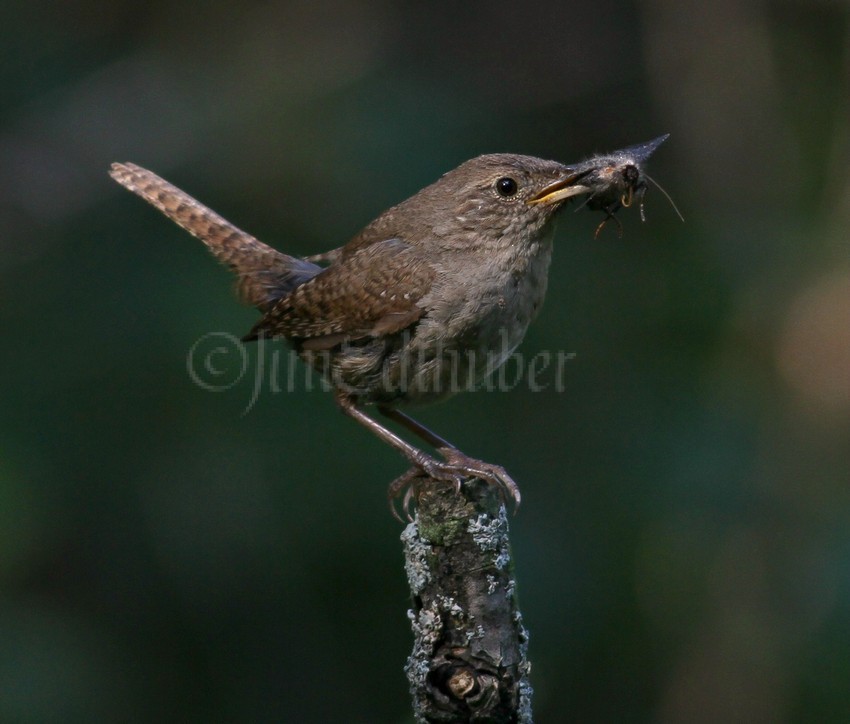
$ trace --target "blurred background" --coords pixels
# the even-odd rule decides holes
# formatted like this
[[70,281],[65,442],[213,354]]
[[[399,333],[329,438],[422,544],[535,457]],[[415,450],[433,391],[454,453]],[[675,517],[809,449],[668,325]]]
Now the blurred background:
[[209,333],[244,334],[257,315],[233,301],[230,275],[193,239],[107,178],[109,162],[129,160],[153,169],[254,235],[295,255],[337,247],[380,212],[479,152],[509,151],[571,161],[671,132],[648,168],[681,207],[684,225],[657,189],[647,193],[645,225],[634,208],[621,214],[623,239],[611,225],[594,241],[598,213],[562,214],[546,305],[520,351],[573,352],[557,389],[473,392],[416,415],[472,455],[503,464],[522,486],[524,505],[511,522],[523,613],[530,632],[537,721],[850,722],[850,9],[844,2],[648,2],[407,4],[400,2],[114,2],[9,2],[0,10],[0,319],[3,341],[0,417],[0,722],[180,721],[411,722],[403,665],[411,644],[398,524],[385,508],[386,485],[406,468],[401,458],[335,410],[331,396],[303,384],[292,394],[275,390],[257,364],[290,370],[286,348],[215,357],[216,393],[187,372],[187,355]]

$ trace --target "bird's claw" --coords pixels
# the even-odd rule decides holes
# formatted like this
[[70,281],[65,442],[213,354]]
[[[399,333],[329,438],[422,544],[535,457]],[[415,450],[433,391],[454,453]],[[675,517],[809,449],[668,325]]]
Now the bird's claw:
[[408,521],[412,521],[412,504],[414,500],[414,480],[423,474],[431,479],[452,483],[456,493],[460,493],[462,482],[468,478],[476,478],[496,487],[504,504],[509,499],[513,501],[515,509],[519,507],[521,500],[519,488],[503,467],[472,458],[454,448],[442,447],[437,449],[444,461],[425,455],[411,468],[391,483],[388,490],[388,499],[393,516],[401,522],[405,522],[399,514],[394,501],[405,491],[401,507]]
[[[417,467],[412,467],[407,471],[393,481],[388,488],[387,494],[389,506],[393,517],[403,524],[407,522],[413,522],[412,510],[413,488],[414,490],[413,482],[416,477],[422,474],[422,470]],[[401,509],[408,521],[405,521],[400,514],[395,503],[396,499],[401,495],[402,491],[405,491],[401,506]]]

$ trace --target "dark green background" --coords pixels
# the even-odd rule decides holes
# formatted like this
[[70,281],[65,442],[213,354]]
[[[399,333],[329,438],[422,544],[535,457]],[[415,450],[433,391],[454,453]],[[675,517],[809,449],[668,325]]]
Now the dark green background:
[[[246,332],[257,315],[233,302],[230,279],[198,243],[107,178],[109,162],[126,159],[154,169],[258,237],[296,255],[337,247],[374,216],[472,155],[504,150],[570,161],[670,132],[649,170],[672,194],[687,220],[683,225],[658,191],[648,191],[645,225],[634,210],[621,214],[626,234],[592,237],[598,214],[562,215],[546,304],[520,351],[572,351],[561,390],[467,393],[418,416],[471,454],[506,465],[522,487],[525,503],[511,522],[524,619],[530,631],[537,721],[714,722],[850,721],[850,89],[850,13],[843,3],[502,2],[447,4],[383,2],[197,3],[10,2],[0,12],[0,319],[3,350],[0,419],[0,722],[188,721],[411,722],[403,665],[411,643],[399,532],[385,505],[385,486],[406,467],[401,458],[337,412],[328,393],[263,391],[246,415],[254,371],[218,395],[194,384],[185,367],[190,347],[208,332]],[[225,375],[239,376],[238,359],[220,357]]]

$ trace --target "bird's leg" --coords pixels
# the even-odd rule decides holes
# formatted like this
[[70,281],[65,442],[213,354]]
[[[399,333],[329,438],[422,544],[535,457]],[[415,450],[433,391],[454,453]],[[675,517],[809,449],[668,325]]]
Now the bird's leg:
[[394,408],[379,405],[378,410],[386,417],[397,422],[434,447],[438,449],[443,448],[448,448],[457,449],[455,446],[423,425],[404,413]]
[[397,449],[415,466],[425,471],[433,459],[425,453],[413,446],[366,414],[358,408],[350,395],[338,391],[335,396],[336,401],[343,413],[351,417],[375,434],[378,438]]
[[[509,495],[518,507],[520,500],[519,488],[502,467],[468,457],[441,438],[402,413],[390,416],[436,447],[445,461],[437,460],[410,444],[359,409],[350,395],[338,391],[335,397],[340,409],[372,432],[379,438],[396,449],[412,464],[414,469],[406,472],[390,485],[388,494],[394,515],[398,516],[391,502],[410,486],[420,472],[433,479],[452,483],[458,492],[464,479],[470,477],[478,478],[496,486],[504,497]],[[405,496],[403,506],[407,509],[411,500],[409,491]]]

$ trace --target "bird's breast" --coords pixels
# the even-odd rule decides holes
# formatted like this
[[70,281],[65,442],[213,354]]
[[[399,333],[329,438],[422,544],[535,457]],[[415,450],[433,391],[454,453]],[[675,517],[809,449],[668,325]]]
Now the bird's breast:
[[[545,296],[552,248],[550,234],[533,243],[513,248],[497,248],[493,252],[455,260],[456,267],[441,269],[432,292],[421,301],[426,311],[411,342],[411,351],[428,356],[431,362],[427,367],[433,379],[432,387],[442,389],[442,397],[454,378],[464,381],[466,389],[503,364],[521,342],[529,325],[539,310]],[[421,384],[419,398],[427,397],[428,384]]]

